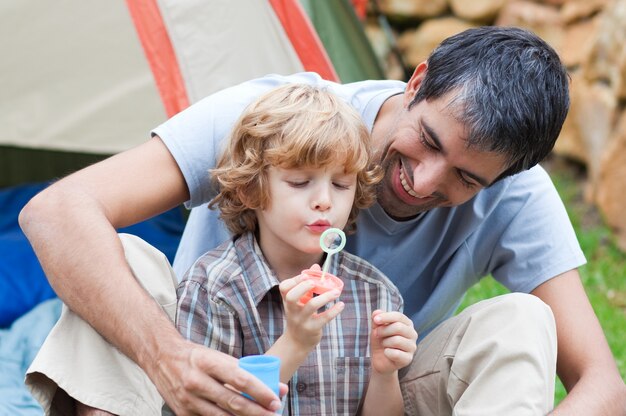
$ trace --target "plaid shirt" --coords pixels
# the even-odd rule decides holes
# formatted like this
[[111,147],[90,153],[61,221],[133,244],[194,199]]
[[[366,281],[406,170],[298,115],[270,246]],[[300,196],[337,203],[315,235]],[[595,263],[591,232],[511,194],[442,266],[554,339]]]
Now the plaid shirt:
[[[285,326],[282,301],[278,287],[279,281],[267,264],[252,234],[245,234],[233,241],[229,241],[198,259],[178,287],[177,327],[183,336],[192,341],[237,357],[265,353],[281,335]],[[403,303],[399,290],[378,270],[360,258],[344,252],[333,256],[329,271],[344,280],[344,289],[340,297],[346,307],[338,317],[325,326],[322,340],[311,352],[290,381],[289,392],[283,414],[288,415],[354,415],[365,392],[370,374],[370,359],[369,338],[371,330],[371,314],[375,309],[402,311]]]

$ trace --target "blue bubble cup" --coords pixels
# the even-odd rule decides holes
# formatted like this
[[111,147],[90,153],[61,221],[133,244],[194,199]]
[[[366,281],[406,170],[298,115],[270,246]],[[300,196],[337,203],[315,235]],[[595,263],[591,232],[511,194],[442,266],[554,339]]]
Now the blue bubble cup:
[[[278,357],[266,355],[252,355],[248,356],[242,357],[239,360],[239,367],[247,371],[258,378],[279,397],[280,370],[280,360]],[[250,398],[247,394],[243,395]]]

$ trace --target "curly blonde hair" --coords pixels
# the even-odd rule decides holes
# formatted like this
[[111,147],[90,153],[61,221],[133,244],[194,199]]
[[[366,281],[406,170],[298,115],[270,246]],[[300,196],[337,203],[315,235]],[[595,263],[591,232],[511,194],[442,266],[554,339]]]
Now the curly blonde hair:
[[375,199],[374,185],[382,179],[382,168],[373,164],[369,132],[356,110],[329,91],[307,85],[289,84],[274,89],[260,97],[245,110],[236,123],[231,133],[225,150],[214,169],[210,170],[212,183],[220,193],[209,203],[209,208],[219,208],[223,220],[231,233],[237,235],[257,229],[257,218],[254,210],[267,208],[270,202],[267,170],[271,166],[287,169],[300,168],[319,168],[343,163],[347,174],[357,173],[357,178],[355,199],[345,228],[348,233],[354,231],[358,211],[371,205]]

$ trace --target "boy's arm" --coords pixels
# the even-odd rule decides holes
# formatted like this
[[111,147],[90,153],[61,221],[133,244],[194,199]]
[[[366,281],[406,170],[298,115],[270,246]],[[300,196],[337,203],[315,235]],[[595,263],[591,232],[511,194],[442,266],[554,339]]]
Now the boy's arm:
[[[189,198],[187,186],[175,161],[159,138],[153,138],[144,144],[75,173],[54,184],[33,198],[20,213],[20,224],[33,247],[54,290],[71,309],[88,322],[103,336],[144,369],[171,408],[182,410],[189,394],[209,404],[215,403],[233,414],[272,414],[266,410],[225,387],[225,382],[256,397],[258,403],[275,410],[281,404],[271,391],[246,373],[237,369],[235,360],[220,353],[189,343],[182,338],[164,313],[135,280],[125,260],[122,247],[115,229],[139,222],[180,204]],[[193,393],[194,374],[203,382]]]
[[269,349],[266,354],[280,358],[280,381],[287,384],[293,375],[306,359],[312,348],[299,345],[299,343],[291,337],[283,333]]
[[338,315],[344,308],[343,302],[338,302],[321,313],[316,312],[340,296],[338,291],[330,291],[313,298],[304,305],[299,302],[300,298],[313,288],[312,282],[308,281],[300,282],[298,276],[281,282],[279,286],[284,305],[286,326],[283,333],[266,353],[281,358],[280,381],[287,384],[293,375],[304,361],[312,349],[320,342],[324,326]]
[[400,312],[384,312],[377,310],[372,313],[373,324],[370,339],[370,345],[372,365],[372,372],[362,408],[361,416],[373,415],[404,415],[404,406],[398,376],[398,370],[410,364],[416,349],[417,333],[414,329],[412,321],[406,316]]
[[388,416],[404,414],[404,409],[403,400],[399,383],[398,372],[394,371],[395,372],[383,374],[373,372],[368,385],[361,412],[358,414],[361,416],[372,416],[383,415]]
[[579,277],[578,270],[570,270],[540,285],[532,293],[540,298],[551,307],[556,321],[558,347],[557,372],[568,392],[567,396],[557,407],[552,414],[557,415],[582,414],[587,415],[626,415],[626,387],[617,369],[615,361],[609,348],[601,327],[590,304]]

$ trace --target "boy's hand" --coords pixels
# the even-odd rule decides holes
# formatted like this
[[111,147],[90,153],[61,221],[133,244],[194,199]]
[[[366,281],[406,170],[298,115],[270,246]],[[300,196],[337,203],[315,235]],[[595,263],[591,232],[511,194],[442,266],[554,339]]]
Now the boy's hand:
[[412,321],[405,315],[399,312],[383,312],[380,310],[375,310],[372,315],[373,324],[370,340],[371,344],[372,364],[374,370],[379,373],[384,374],[393,372],[410,364],[413,358],[416,348],[417,333],[414,329]]
[[343,302],[338,302],[322,312],[318,313],[318,310],[339,297],[340,293],[336,289],[314,297],[305,304],[299,302],[300,298],[313,288],[311,281],[301,281],[300,276],[282,281],[279,286],[283,301],[285,312],[285,316],[287,324],[284,335],[293,343],[303,348],[310,349],[319,343],[321,339],[324,326],[338,315],[343,310],[345,306]]

